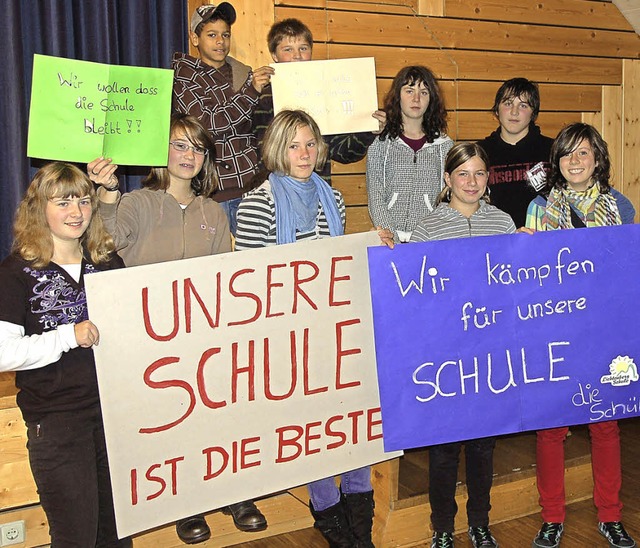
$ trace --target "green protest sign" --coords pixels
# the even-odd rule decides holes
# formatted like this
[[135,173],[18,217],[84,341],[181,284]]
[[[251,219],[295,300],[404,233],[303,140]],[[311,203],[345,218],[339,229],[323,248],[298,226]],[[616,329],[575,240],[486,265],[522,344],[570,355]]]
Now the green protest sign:
[[110,157],[116,164],[162,166],[167,164],[173,74],[172,70],[103,64],[34,54],[33,74],[27,154],[31,157],[79,162],[88,162],[100,156]]

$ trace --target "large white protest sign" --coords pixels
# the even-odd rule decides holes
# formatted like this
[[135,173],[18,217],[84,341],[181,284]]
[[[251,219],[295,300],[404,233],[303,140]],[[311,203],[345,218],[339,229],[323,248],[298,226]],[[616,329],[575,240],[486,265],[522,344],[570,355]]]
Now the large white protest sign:
[[366,246],[380,243],[376,232],[93,274],[85,279],[91,320],[98,326],[102,337],[95,351],[119,535],[127,535],[184,517],[302,484],[396,456],[383,451],[366,252]]
[[309,113],[318,124],[323,135],[330,135],[378,130],[378,121],[372,117],[373,112],[378,109],[374,58],[362,58],[283,63],[272,64],[276,72],[271,80],[275,113],[285,109],[302,109]]

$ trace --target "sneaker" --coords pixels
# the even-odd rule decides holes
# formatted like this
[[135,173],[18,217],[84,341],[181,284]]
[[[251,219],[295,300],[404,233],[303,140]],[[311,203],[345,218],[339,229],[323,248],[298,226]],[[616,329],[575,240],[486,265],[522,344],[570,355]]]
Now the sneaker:
[[481,526],[477,527],[469,527],[468,534],[474,548],[497,548],[498,544],[494,537],[491,534],[490,530],[488,526]]
[[453,534],[446,532],[434,532],[432,539],[431,548],[453,548],[454,546]]
[[556,523],[544,522],[540,530],[534,540],[532,546],[534,548],[558,548],[560,544],[560,540],[563,532],[563,523]]
[[636,543],[632,537],[627,532],[620,521],[615,522],[599,522],[598,527],[600,532],[608,541],[611,548],[636,548]]

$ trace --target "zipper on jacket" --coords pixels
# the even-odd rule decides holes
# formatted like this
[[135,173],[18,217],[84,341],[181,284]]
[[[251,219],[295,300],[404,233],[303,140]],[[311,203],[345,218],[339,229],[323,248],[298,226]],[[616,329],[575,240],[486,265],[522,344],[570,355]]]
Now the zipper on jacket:
[[183,219],[182,228],[182,233],[183,231],[182,238],[183,245],[182,254],[182,258],[183,260],[186,256],[186,249],[187,245],[186,236],[186,210],[188,206],[183,209],[181,207]]

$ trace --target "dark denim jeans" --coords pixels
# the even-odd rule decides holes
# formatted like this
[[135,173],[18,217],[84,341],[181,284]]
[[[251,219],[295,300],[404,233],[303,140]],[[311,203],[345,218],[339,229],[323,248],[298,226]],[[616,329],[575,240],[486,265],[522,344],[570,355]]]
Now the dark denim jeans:
[[49,522],[52,548],[131,547],[131,539],[118,540],[117,537],[103,425],[99,405],[82,411],[51,413],[37,421],[27,423],[29,460],[42,505]]
[[235,238],[237,230],[237,215],[238,207],[241,201],[241,198],[237,198],[218,203],[222,207],[226,214],[228,219],[230,231],[234,238]]

